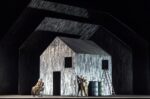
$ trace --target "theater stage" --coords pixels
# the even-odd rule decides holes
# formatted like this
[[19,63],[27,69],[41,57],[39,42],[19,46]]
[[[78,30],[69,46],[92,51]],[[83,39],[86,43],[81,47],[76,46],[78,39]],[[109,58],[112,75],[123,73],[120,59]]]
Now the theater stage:
[[32,99],[37,98],[35,99],[42,98],[46,98],[44,99],[52,98],[50,99],[64,98],[62,99],[68,98],[72,99],[73,98],[83,98],[85,99],[96,98],[106,99],[109,98],[107,99],[111,98],[115,99],[124,98],[150,98],[150,95],[120,95],[110,96],[106,96],[92,97],[79,97],[81,96],[77,97],[75,96],[76,97],[68,96],[38,96],[24,95],[0,95],[0,98],[8,98],[6,99],[11,98],[26,98],[27,99],[34,98]]

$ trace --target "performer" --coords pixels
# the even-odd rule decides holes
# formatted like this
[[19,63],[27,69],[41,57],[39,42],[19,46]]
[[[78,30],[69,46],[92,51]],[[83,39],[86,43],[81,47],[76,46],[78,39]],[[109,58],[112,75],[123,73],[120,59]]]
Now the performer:
[[78,87],[78,92],[77,96],[78,96],[80,91],[81,91],[81,97],[82,95],[81,84],[82,82],[80,81],[82,81],[80,77],[77,75],[77,79]]
[[31,91],[31,95],[35,96],[36,95],[41,95],[41,96],[43,95],[39,93],[42,92],[44,89],[44,81],[43,83],[42,79],[39,79],[35,86],[33,86]]
[[88,96],[88,87],[87,80],[83,78],[82,77],[83,83],[83,87],[84,95],[87,96]]
[[87,96],[87,95],[84,83],[87,81],[83,78],[82,74],[80,78],[77,74],[77,78],[78,88],[78,96],[80,91],[81,91],[81,96],[83,96],[83,91],[84,93],[84,95]]

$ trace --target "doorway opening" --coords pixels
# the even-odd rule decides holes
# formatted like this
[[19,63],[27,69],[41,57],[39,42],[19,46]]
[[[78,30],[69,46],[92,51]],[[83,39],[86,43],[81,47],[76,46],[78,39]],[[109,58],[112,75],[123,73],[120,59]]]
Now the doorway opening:
[[59,71],[54,71],[53,74],[53,95],[56,95],[57,96],[61,94],[60,91],[61,93],[60,89],[61,90],[60,86],[61,87],[60,83],[61,85],[61,72]]

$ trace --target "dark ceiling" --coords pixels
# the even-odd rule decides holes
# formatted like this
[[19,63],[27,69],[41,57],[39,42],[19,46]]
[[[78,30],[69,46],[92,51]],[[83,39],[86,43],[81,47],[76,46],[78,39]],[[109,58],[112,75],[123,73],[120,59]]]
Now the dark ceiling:
[[[99,11],[104,11],[108,12],[120,20],[134,30],[142,37],[148,41],[150,36],[148,36],[150,29],[149,30],[150,22],[150,1],[148,0],[81,0],[48,0],[51,1],[65,3],[73,5],[75,5],[89,9],[93,9]],[[1,29],[0,34],[0,38],[2,38],[4,34],[6,34],[9,29],[13,24],[30,1],[31,0],[2,0],[0,4],[0,13],[1,11],[0,20]]]

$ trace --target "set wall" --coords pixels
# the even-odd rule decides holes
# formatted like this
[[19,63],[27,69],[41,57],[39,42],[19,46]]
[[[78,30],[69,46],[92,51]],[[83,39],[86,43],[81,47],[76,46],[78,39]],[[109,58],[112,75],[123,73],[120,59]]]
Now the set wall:
[[39,58],[36,52],[35,54],[35,51],[29,50],[28,50],[24,48],[25,49],[20,49],[19,52],[19,65],[18,69],[19,73],[18,78],[18,94],[30,95],[31,94],[31,90],[32,86],[34,86],[39,78]]
[[[119,20],[109,13],[106,12],[102,13],[92,11],[91,10],[90,15],[93,15],[89,17],[91,21],[97,24],[101,24],[102,26],[106,28],[110,31],[111,31],[113,35],[117,36],[117,38],[118,38],[127,44],[132,50],[132,64],[133,68],[132,71],[133,75],[130,77],[133,77],[133,93],[131,94],[141,94],[145,95],[150,94],[150,87],[148,87],[149,85],[149,65],[149,54],[148,47],[149,45],[147,41],[146,41],[139,35],[133,30],[125,24],[123,23]],[[108,37],[103,36],[99,37],[96,38],[101,38],[103,40],[104,40]],[[100,36],[102,34],[96,34]],[[101,40],[99,42],[98,40],[96,41],[100,43]],[[105,47],[109,45],[104,45]],[[125,92],[124,94],[129,94]],[[121,93],[118,91],[121,95],[122,91]],[[108,39],[107,43],[109,41]],[[126,86],[125,90],[127,88]],[[121,47],[120,44],[119,46]],[[103,38],[101,37],[105,37]],[[124,84],[123,86],[125,86]],[[120,51],[119,52],[120,54]]]
[[[44,93],[46,95],[53,95],[53,71],[60,71],[61,73],[61,95],[72,95],[76,96],[77,94],[78,87],[77,83],[77,79],[76,76],[79,75],[79,76],[81,75],[87,79],[87,82],[92,81],[101,81],[102,73],[103,73],[102,66],[102,60],[105,59],[109,60],[109,70],[108,72],[111,78],[112,72],[111,57],[108,55],[100,55],[84,54],[76,53],[71,50],[67,45],[58,38],[56,38],[47,48],[42,54],[40,57],[40,78],[42,78],[45,84],[45,88]],[[111,93],[105,79],[104,83],[102,83],[102,95],[110,95]],[[72,57],[72,68],[65,68],[64,65],[64,58],[66,57]],[[111,80],[112,82],[112,79]]]
[[40,57],[40,78],[42,78],[45,84],[45,88],[44,93],[46,95],[53,95],[53,71],[61,71],[61,95],[71,95],[76,93],[72,93],[72,89],[73,89],[71,85],[72,85],[73,82],[69,81],[74,77],[73,73],[73,69],[65,69],[64,66],[64,57],[73,57],[74,59],[74,55],[75,55],[73,51],[64,43],[59,39],[55,39],[42,54]]
[[103,28],[101,29],[99,29],[90,39],[97,43],[100,46],[111,55],[112,61],[112,78],[114,89],[116,94],[132,94],[133,90],[133,78],[132,55],[132,49],[129,47],[123,42],[114,35],[109,31]]
[[18,86],[19,86],[18,90],[19,94],[31,94],[31,87],[34,86],[39,78],[39,76],[40,70],[39,72],[40,64],[40,56],[45,49],[46,49],[50,42],[52,42],[56,36],[64,36],[77,38],[78,36],[73,35],[69,35],[61,33],[55,33],[48,31],[35,31],[37,32],[33,32],[24,43],[20,46],[19,51],[19,71]]
[[[42,18],[43,15],[39,14],[39,11],[27,8],[12,26],[8,31],[3,37],[0,42],[0,83],[1,81],[0,88],[0,94],[18,94],[18,80],[19,82],[18,76],[20,75],[18,72],[18,68],[19,51],[19,47],[25,40],[30,34],[34,29],[38,23],[42,20],[43,16]],[[31,20],[33,21],[29,23],[29,25],[27,20]],[[29,85],[26,85],[26,89],[28,86]],[[24,75],[26,76],[25,73]],[[25,64],[24,66],[26,66]]]
[[[8,47],[1,45],[0,46],[0,95],[3,94],[17,94],[18,84],[18,66],[16,65],[13,64],[17,64],[17,55],[15,54],[16,52],[11,48],[7,46]],[[11,53],[12,50],[15,53]]]
[[108,73],[110,77],[110,82],[112,82],[112,69],[111,56],[107,55],[103,56],[105,55],[100,55],[84,54],[76,54],[75,57],[75,71],[76,75],[81,75],[86,79],[88,84],[89,84],[89,81],[98,81],[102,82],[101,92],[103,92],[100,94],[105,95],[111,95],[112,93],[112,86],[110,86],[110,89],[104,76],[103,77],[105,79],[102,79],[102,76],[104,71],[102,69],[102,60],[108,60]]

